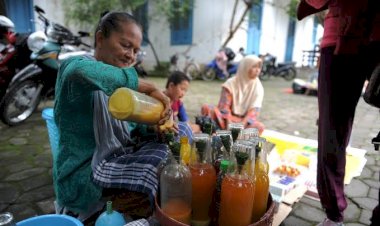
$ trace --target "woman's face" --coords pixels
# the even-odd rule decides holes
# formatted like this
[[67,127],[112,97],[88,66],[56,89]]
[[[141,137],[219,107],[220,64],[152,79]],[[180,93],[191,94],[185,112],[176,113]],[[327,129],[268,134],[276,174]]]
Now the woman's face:
[[175,101],[179,99],[183,98],[187,91],[189,86],[189,82],[187,80],[183,80],[182,82],[176,85],[173,84],[175,83],[170,83],[168,88],[167,93],[171,101]]
[[248,78],[252,79],[256,79],[259,75],[261,71],[261,63],[258,63],[252,66],[248,69]]
[[121,31],[112,31],[107,39],[101,31],[97,32],[96,37],[96,53],[95,55],[97,59],[103,62],[120,68],[127,67],[131,66],[135,61],[137,52],[140,51],[140,47],[142,39],[142,34],[141,29],[134,23],[131,22],[127,23],[120,23]]

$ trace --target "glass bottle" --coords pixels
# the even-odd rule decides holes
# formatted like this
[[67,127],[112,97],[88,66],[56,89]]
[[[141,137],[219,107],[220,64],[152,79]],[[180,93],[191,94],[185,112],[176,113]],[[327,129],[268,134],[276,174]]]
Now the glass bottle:
[[232,138],[231,131],[227,130],[217,130],[216,133],[215,139],[220,144],[218,145],[214,145],[217,146],[214,161],[214,166],[216,170],[216,174],[218,175],[221,161],[224,160],[229,160],[232,144]]
[[194,134],[192,152],[196,153],[197,157],[195,161],[190,161],[190,169],[192,177],[192,222],[191,222],[193,226],[202,226],[209,225],[210,221],[210,208],[212,200],[213,194],[216,184],[216,173],[211,160],[211,151],[210,136],[207,134]]
[[212,219],[212,225],[216,225],[215,226],[219,224],[218,221],[220,209],[221,194],[222,184],[223,179],[226,175],[228,171],[229,164],[229,160],[222,159],[220,165],[220,170],[218,174],[217,175],[216,187],[214,195],[214,201],[213,199],[214,205],[214,209]]
[[242,123],[229,123],[228,126],[228,130],[230,130],[232,135],[233,142],[234,142],[238,139],[240,134],[241,134],[241,132],[244,128],[244,124]]
[[189,143],[188,137],[184,136],[180,137],[180,145],[181,143],[180,154],[182,163],[186,165],[189,165],[190,161],[191,151],[191,147]]
[[222,182],[220,211],[219,216],[219,226],[245,226],[251,223],[253,203],[254,199],[254,182],[248,173],[249,169],[246,167],[247,161],[250,157],[250,154],[252,150],[252,145],[249,141],[239,140],[234,143],[232,150],[230,166],[231,171],[224,178]]
[[[175,138],[174,133],[170,132],[164,134],[163,142],[167,145],[168,154],[166,158],[162,159],[157,168],[157,176],[158,180],[160,180],[160,176],[162,171],[165,167],[166,166],[171,163],[171,161],[175,159],[172,152],[174,149],[174,151],[178,149],[179,148],[174,148],[180,145],[176,141],[175,143]],[[179,152],[175,154],[179,156]]]
[[245,128],[247,129],[243,129],[241,133],[242,135],[241,139],[245,140],[249,140],[256,137],[259,137],[259,132],[257,128]]
[[252,214],[252,222],[256,222],[265,214],[267,207],[267,202],[269,194],[269,187],[268,166],[266,154],[266,150],[262,148],[264,144],[265,140],[264,138],[259,138],[255,148],[256,161],[255,166],[255,189],[254,202]]
[[162,171],[160,177],[160,192],[161,208],[164,213],[168,216],[182,223],[190,225],[191,221],[191,208],[192,182],[191,175],[190,171],[188,167],[181,163],[180,149],[178,145],[169,144],[172,153],[171,158],[168,165],[165,166]]
[[[162,102],[156,99],[149,96],[124,87],[115,90],[113,94],[109,97],[108,107],[109,111],[113,117],[120,120],[124,120],[141,123],[150,124],[157,124],[161,118],[161,114],[164,109]],[[172,116],[163,126],[169,128],[173,126],[174,122]]]

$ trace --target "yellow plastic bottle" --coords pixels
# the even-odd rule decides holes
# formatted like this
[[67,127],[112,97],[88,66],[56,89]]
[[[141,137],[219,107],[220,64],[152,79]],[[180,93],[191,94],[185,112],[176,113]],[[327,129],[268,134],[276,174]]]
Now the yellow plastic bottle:
[[[115,90],[115,92],[110,96],[108,104],[108,109],[112,116],[117,119],[122,120],[135,122],[148,124],[152,125],[158,123],[161,118],[161,115],[164,109],[163,103],[156,99],[141,93],[132,90],[124,87]],[[172,116],[165,124],[160,126],[160,129],[170,128],[174,125]]]

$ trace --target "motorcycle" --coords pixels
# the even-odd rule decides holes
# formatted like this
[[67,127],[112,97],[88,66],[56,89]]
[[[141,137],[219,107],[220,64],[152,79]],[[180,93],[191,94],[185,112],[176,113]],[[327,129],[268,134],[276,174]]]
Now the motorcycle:
[[[44,16],[44,10],[37,6],[33,7],[37,13],[39,18],[43,23],[45,28],[43,32],[36,32],[30,35],[27,42],[29,48],[32,52],[31,56],[32,62],[17,73],[10,82],[9,87],[0,104],[0,117],[1,121],[10,126],[18,125],[30,117],[37,107],[42,99],[52,99],[54,96],[56,79],[60,61],[73,56],[90,54],[88,51],[67,51],[66,45],[78,46],[83,45],[90,48],[90,46],[82,42],[80,38],[89,36],[88,32],[79,32],[77,37],[69,30],[63,26],[50,21]],[[49,38],[41,45],[40,39],[45,35]],[[66,53],[62,53],[62,49],[66,49]]]
[[148,74],[144,68],[143,69],[142,63],[144,58],[146,54],[146,52],[144,51],[139,51],[137,54],[135,64],[133,66],[135,69],[137,73],[140,77],[145,78],[149,75]]
[[236,55],[234,52],[231,48],[225,47],[227,48],[222,48],[217,54],[215,58],[208,64],[206,65],[205,70],[202,75],[202,79],[206,81],[211,81],[217,78],[221,80],[225,80],[227,79],[237,72],[238,64],[232,62]]
[[294,79],[292,85],[292,89],[294,94],[303,94],[308,95],[317,96],[318,88],[318,72],[313,72],[315,73],[311,74],[309,81],[307,81],[300,79]]
[[290,81],[294,79],[297,75],[297,72],[295,68],[295,62],[276,63],[276,57],[268,53],[264,55],[259,55],[259,56],[263,61],[263,65],[262,70],[259,76],[260,80],[266,81],[267,80],[272,76],[279,76],[284,78],[285,80]]
[[5,94],[9,84],[13,76],[21,69],[30,63],[31,61],[29,57],[31,52],[27,46],[27,38],[30,34],[18,34],[13,31],[14,25],[11,20],[4,16],[0,16],[0,80],[0,101]]

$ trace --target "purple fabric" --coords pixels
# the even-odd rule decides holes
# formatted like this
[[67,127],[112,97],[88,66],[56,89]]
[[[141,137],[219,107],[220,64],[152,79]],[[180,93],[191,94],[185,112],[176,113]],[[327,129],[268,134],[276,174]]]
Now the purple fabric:
[[334,221],[343,221],[343,212],[346,208],[347,204],[344,193],[344,186],[345,164],[346,163],[345,152],[351,134],[355,111],[362,89],[366,75],[363,71],[365,57],[360,54],[352,55],[334,55],[334,51],[335,47],[326,47],[321,50],[321,54],[318,87],[319,121],[318,140],[318,158],[317,181],[317,186],[322,206],[325,210],[328,218]]

